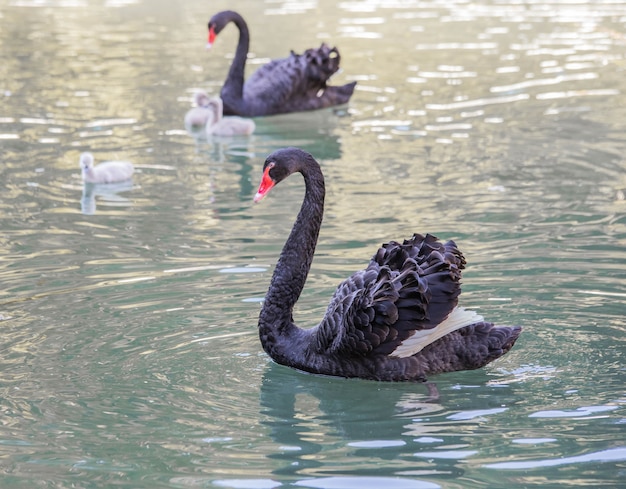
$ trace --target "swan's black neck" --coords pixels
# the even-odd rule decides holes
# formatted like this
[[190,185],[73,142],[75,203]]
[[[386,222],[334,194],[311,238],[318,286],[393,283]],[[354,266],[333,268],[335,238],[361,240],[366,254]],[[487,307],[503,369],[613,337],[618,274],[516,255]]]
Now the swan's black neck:
[[300,210],[290,234],[283,248],[272,278],[259,319],[260,336],[264,347],[271,356],[272,342],[279,341],[277,337],[294,333],[297,329],[293,322],[292,311],[303,289],[313,258],[323,215],[325,191],[324,179],[320,168],[316,161],[312,159],[303,161],[295,171],[302,173],[305,183],[305,196]]
[[227,105],[231,105],[242,101],[245,69],[250,40],[248,27],[244,20],[238,13],[230,11],[228,20],[233,22],[237,27],[239,31],[239,39],[234,58],[222,90],[222,98]]

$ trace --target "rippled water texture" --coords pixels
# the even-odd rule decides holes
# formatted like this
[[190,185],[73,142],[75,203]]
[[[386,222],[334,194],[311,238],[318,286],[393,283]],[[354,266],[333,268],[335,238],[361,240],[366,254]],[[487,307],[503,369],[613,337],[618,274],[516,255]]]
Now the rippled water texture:
[[[625,353],[626,271],[626,97],[626,2],[618,0],[330,1],[0,0],[0,487],[72,487],[381,488],[618,487],[626,480]],[[251,205],[265,155],[288,144],[303,147],[319,158],[327,179],[326,215],[312,271],[295,314],[300,325],[315,325],[338,281],[364,265],[380,243],[424,231],[456,240],[468,260],[462,302],[495,322],[523,325],[524,333],[510,354],[480,370],[435,376],[430,384],[388,384],[317,377],[274,365],[263,352],[256,333],[257,315],[274,266],[304,192],[301,179],[290,179],[259,205]],[[212,14],[228,7],[242,12],[253,33],[248,73],[267,60],[326,42],[341,49],[343,70],[331,82],[359,82],[350,105],[334,110],[256,119],[257,131],[251,138],[197,140],[185,131],[182,121],[197,88],[217,95],[231,61],[238,36],[231,25],[206,52],[206,23]],[[82,186],[77,159],[82,151],[91,151],[97,160],[129,160],[136,166],[133,180],[117,186]]]

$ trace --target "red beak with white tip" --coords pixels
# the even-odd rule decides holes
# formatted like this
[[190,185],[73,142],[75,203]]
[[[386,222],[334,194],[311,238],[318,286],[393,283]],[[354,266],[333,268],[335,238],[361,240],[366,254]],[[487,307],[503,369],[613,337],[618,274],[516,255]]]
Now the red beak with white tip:
[[209,29],[208,39],[206,47],[207,50],[211,48],[215,40],[217,34],[215,33],[214,28],[212,25]]
[[274,165],[270,163],[266,168],[263,175],[262,179],[256,194],[252,200],[256,203],[260,202],[276,183],[269,174],[269,172]]

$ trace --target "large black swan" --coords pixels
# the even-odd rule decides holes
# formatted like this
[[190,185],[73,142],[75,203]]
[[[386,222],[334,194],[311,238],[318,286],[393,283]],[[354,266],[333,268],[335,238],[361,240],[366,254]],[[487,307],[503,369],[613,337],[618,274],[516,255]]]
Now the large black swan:
[[480,368],[509,351],[521,333],[521,327],[495,326],[474,312],[457,306],[460,289],[461,272],[466,262],[453,241],[441,242],[431,235],[415,235],[401,244],[393,241],[383,245],[374,255],[366,269],[355,273],[339,285],[320,324],[310,329],[301,329],[294,324],[292,312],[304,286],[312,261],[322,220],[325,191],[324,179],[319,164],[311,155],[297,148],[285,148],[272,153],[264,163],[262,180],[253,201],[259,202],[276,184],[295,172],[303,174],[305,185],[305,196],[295,223],[278,260],[259,318],[259,333],[263,349],[278,363],[313,373],[387,381],[424,381],[428,375],[445,372]]
[[340,55],[336,48],[330,48],[323,43],[318,49],[308,49],[301,55],[291,52],[290,57],[274,60],[260,68],[244,83],[244,74],[250,39],[248,27],[242,16],[233,11],[223,11],[213,15],[208,24],[209,33],[208,48],[212,45],[216,37],[228,23],[233,22],[239,29],[239,40],[233,62],[221,91],[225,115],[236,115],[251,117],[314,110],[347,103],[353,93],[356,82],[349,83],[342,86],[327,86],[327,81],[339,69]]

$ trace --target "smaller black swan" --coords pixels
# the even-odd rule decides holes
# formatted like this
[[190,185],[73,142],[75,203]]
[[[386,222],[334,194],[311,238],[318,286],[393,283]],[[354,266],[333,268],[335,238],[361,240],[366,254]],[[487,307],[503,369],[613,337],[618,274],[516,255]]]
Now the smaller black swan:
[[387,381],[424,381],[428,375],[445,372],[479,368],[503,355],[511,349],[521,332],[521,327],[495,326],[476,313],[457,306],[461,274],[466,261],[453,241],[441,242],[431,235],[415,235],[401,244],[393,241],[383,245],[374,255],[366,269],[355,273],[339,285],[320,324],[310,329],[301,329],[293,323],[292,312],[304,286],[312,261],[322,220],[325,191],[324,179],[319,164],[311,155],[297,148],[284,148],[269,155],[264,163],[262,180],[253,201],[259,202],[276,184],[295,172],[303,174],[305,185],[305,196],[299,213],[276,266],[259,318],[259,333],[263,349],[278,363],[313,373]]
[[207,47],[211,47],[216,37],[228,23],[233,22],[239,30],[239,39],[235,55],[227,77],[221,91],[221,96],[224,106],[224,115],[235,115],[250,117],[314,110],[347,103],[353,93],[356,82],[349,83],[342,86],[327,86],[327,81],[339,69],[340,55],[336,48],[330,48],[323,43],[318,49],[308,49],[301,55],[291,52],[290,57],[274,60],[260,68],[244,83],[244,74],[250,39],[248,27],[242,16],[233,11],[223,11],[213,15],[208,24],[209,34]]

